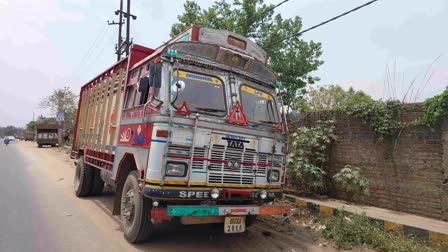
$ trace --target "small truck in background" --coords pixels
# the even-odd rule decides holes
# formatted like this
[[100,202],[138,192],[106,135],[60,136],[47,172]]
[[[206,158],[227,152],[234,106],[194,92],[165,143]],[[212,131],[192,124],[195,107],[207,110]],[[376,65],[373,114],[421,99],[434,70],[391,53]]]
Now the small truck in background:
[[81,88],[72,147],[71,158],[77,159],[74,182],[75,196],[83,197],[101,194],[106,183],[115,190],[113,215],[120,215],[122,229],[127,240],[132,243],[146,241],[155,230],[155,226],[164,221],[175,221],[186,225],[212,223],[222,223],[224,233],[243,233],[255,220],[258,215],[280,215],[288,213],[289,207],[269,203],[282,197],[282,189],[286,179],[287,127],[282,101],[281,83],[277,83],[277,76],[268,65],[268,54],[252,41],[235,33],[193,26],[188,30],[167,42],[155,50],[134,44],[128,57],[119,61],[87,83]]
[[37,125],[36,126],[36,140],[38,147],[39,148],[40,148],[45,145],[50,145],[48,146],[55,147],[58,143],[58,125],[56,124],[39,124]]
[[35,132],[29,131],[25,131],[23,135],[23,140],[28,141],[34,141],[35,137]]

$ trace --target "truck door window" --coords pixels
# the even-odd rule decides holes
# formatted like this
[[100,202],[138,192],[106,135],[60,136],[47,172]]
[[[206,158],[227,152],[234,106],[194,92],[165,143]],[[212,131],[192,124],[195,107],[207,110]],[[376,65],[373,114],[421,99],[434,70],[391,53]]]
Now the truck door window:
[[134,88],[133,93],[133,97],[132,106],[135,107],[137,106],[136,101],[137,100],[138,92],[137,88]]
[[252,122],[256,122],[269,121],[278,122],[278,115],[276,109],[275,101],[272,95],[248,86],[244,84],[241,88],[241,99],[242,103],[243,111],[248,120]]
[[126,92],[126,100],[125,107],[126,109],[131,107],[132,105],[133,107],[134,91],[135,87],[132,85],[128,86],[127,85]]
[[226,114],[226,108],[224,96],[224,86],[222,81],[219,78],[180,70],[174,71],[174,80],[181,86],[177,91],[174,86],[174,91],[179,93],[177,99],[174,105],[180,108],[185,100],[189,109],[198,113],[209,114],[223,116]]

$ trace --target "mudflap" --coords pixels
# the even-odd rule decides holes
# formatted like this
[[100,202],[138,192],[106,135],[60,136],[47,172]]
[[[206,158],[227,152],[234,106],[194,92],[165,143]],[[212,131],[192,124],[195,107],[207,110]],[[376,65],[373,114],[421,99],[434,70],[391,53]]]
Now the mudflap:
[[112,215],[120,215],[121,213],[121,199],[123,187],[123,186],[121,183],[117,185],[115,192],[114,205],[112,213]]

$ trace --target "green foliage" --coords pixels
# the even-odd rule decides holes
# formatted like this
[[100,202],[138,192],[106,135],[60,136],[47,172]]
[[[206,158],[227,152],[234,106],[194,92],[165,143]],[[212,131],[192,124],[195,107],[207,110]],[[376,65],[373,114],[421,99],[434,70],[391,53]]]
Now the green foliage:
[[21,130],[20,128],[10,125],[11,126],[1,127],[0,125],[0,137],[9,136],[14,136],[18,135]]
[[423,106],[424,114],[421,120],[420,119],[420,124],[428,125],[428,126],[433,124],[435,123],[440,119],[448,116],[448,89],[441,93],[441,94],[428,99],[423,103]]
[[315,127],[304,127],[298,128],[295,132],[290,135],[291,153],[288,158],[289,173],[295,184],[308,190],[318,192],[324,187],[323,178],[324,173],[323,166],[327,160],[328,150],[332,142],[336,139],[334,121],[317,121]]
[[410,252],[442,251],[441,247],[431,244],[427,244],[422,241],[418,241],[410,237],[405,237],[397,233],[389,232],[385,232],[381,224],[373,221],[364,215],[352,215],[348,216],[340,212],[335,216],[329,217],[322,220],[321,224],[326,226],[321,231],[325,239],[333,240],[341,249],[350,249],[357,246],[367,245],[379,251]]
[[358,167],[354,167],[349,165],[347,165],[333,176],[333,181],[337,184],[347,193],[349,200],[356,200],[369,195],[369,183],[368,179],[364,177],[360,174],[360,170]]
[[26,129],[29,131],[34,132],[36,129],[36,125],[39,124],[57,124],[56,118],[52,117],[45,117],[42,115],[40,115],[37,119],[36,121],[31,121],[26,125]]
[[297,16],[293,18],[284,19],[280,14],[274,15],[274,10],[269,10],[275,5],[271,5],[264,4],[262,0],[235,0],[231,5],[223,0],[215,2],[209,9],[202,9],[195,1],[187,1],[184,5],[184,13],[178,16],[179,23],[173,24],[171,31],[171,36],[174,36],[194,25],[212,28],[232,31],[248,38],[252,39],[265,50],[267,51],[270,57],[269,64],[279,76],[279,81],[283,83],[288,92],[285,98],[285,105],[294,106],[294,101],[299,93],[303,92],[303,88],[308,84],[312,84],[320,79],[309,74],[324,63],[318,58],[322,55],[321,44],[312,41],[308,42],[296,37],[279,43],[275,43],[282,39],[299,32],[302,28],[302,23],[301,18]]
[[402,106],[400,102],[396,100],[392,100],[382,101],[380,100],[367,103],[358,104],[351,106],[347,106],[341,109],[345,113],[350,116],[361,119],[365,123],[369,123],[371,128],[382,137],[389,137],[396,136],[403,127],[403,125],[400,120],[400,114]]
[[302,111],[308,112],[313,111],[319,111],[338,110],[345,107],[351,107],[360,104],[365,104],[370,103],[374,101],[370,96],[361,91],[355,91],[351,86],[347,91],[338,85],[329,85],[327,86],[322,86],[318,88],[309,87],[306,91],[304,98],[297,101],[295,107],[299,108],[301,112]]
[[64,119],[65,119],[64,123],[65,129],[73,131],[75,121],[76,117],[78,96],[72,91],[71,91],[69,87],[60,88],[56,89],[48,96],[41,101],[40,107],[50,109],[54,113],[61,111],[64,112]]

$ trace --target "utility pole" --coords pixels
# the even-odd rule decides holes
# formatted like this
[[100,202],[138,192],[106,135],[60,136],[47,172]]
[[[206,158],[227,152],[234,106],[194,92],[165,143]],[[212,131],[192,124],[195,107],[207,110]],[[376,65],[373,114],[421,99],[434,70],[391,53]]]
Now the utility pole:
[[119,61],[121,60],[122,48],[122,42],[123,44],[122,35],[122,25],[124,24],[123,19],[123,0],[120,0],[120,9],[116,11],[115,10],[115,14],[119,16],[119,20],[118,22],[112,21],[113,22],[108,21],[108,25],[118,25],[119,27],[118,37],[118,41],[115,47],[116,52],[117,56],[117,61]]
[[[121,60],[121,55],[126,52],[126,56],[129,55],[130,45],[131,45],[130,34],[130,18],[131,18],[136,21],[137,17],[137,16],[131,14],[130,11],[130,0],[127,0],[127,7],[126,5],[127,10],[125,13],[123,10],[123,0],[120,0],[120,9],[116,11],[115,10],[115,14],[119,16],[119,21],[117,22],[113,21],[111,22],[107,21],[109,25],[118,25],[119,27],[118,42],[116,46],[117,61]],[[126,39],[123,43],[122,34],[122,25],[126,23]],[[123,17],[126,18],[126,22],[124,22]]]

